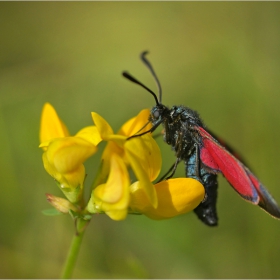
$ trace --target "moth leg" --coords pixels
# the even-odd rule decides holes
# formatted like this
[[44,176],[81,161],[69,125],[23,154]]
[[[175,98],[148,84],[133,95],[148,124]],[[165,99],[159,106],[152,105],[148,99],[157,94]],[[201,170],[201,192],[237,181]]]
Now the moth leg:
[[[176,171],[178,165],[181,160],[183,148],[182,150],[182,133],[180,132],[175,144],[175,148],[177,157],[176,161],[166,173],[162,176],[158,182],[162,181],[163,179],[167,180],[171,178],[172,178]],[[168,144],[168,142],[170,137],[169,136],[168,130],[168,126],[166,126],[166,139],[165,139]],[[171,173],[167,178],[167,176],[171,171]]]
[[[173,177],[174,174],[180,161],[182,161],[178,158],[177,157],[176,161],[170,168],[157,182],[158,183],[165,179],[166,180],[171,179],[169,178]],[[171,172],[172,172],[168,177],[166,176]]]
[[[139,137],[148,133],[151,133],[156,130],[157,127],[161,124],[163,120],[159,120],[152,128],[144,132],[137,134],[137,133],[127,138],[127,140],[131,139],[132,138]],[[139,131],[139,132],[146,127],[149,123],[149,122],[145,124]]]
[[[181,160],[182,152],[183,151],[182,146],[182,132],[180,132],[178,137],[176,141],[175,148],[177,157],[176,161],[168,171],[162,178],[165,178],[165,180],[172,178],[176,171],[178,165]],[[171,173],[167,178],[166,176],[171,172]]]
[[168,177],[164,178],[167,180],[171,178],[172,178],[176,171],[178,165],[181,160],[180,158],[177,158],[175,163],[173,165],[173,169],[171,173]]
[[195,169],[196,177],[201,179],[200,176],[200,168],[199,153],[199,148],[197,144],[196,143],[194,144],[195,150]]

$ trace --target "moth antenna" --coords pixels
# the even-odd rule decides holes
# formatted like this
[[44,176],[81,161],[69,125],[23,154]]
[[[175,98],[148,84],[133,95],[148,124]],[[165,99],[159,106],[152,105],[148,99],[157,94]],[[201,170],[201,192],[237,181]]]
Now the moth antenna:
[[160,104],[157,97],[155,93],[139,81],[128,73],[129,72],[123,72],[122,75],[126,78],[132,82],[133,82],[139,85],[145,89],[152,94],[155,100],[157,105],[159,105]]
[[140,56],[141,58],[141,59],[147,67],[151,73],[155,80],[156,84],[158,88],[159,96],[159,101],[161,104],[162,100],[162,89],[158,78],[151,64],[147,59],[146,56],[149,52],[147,51],[143,51],[145,52],[142,52]]

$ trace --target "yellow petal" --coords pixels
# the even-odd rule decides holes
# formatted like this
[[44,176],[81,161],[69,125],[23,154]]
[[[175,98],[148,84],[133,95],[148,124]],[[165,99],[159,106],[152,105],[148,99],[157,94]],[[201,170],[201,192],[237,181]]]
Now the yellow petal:
[[[152,127],[151,123],[149,123],[150,110],[149,109],[145,109],[141,111],[140,112],[136,117],[135,117],[126,122],[121,128],[118,133],[118,134],[123,135],[128,137],[137,134],[140,130],[143,132],[148,130]],[[149,124],[142,130],[141,130],[147,123]]]
[[202,184],[198,181],[194,179],[190,178],[176,178],[163,181],[155,185],[155,187],[158,199],[158,205],[155,209],[150,203],[145,194],[139,185],[139,182],[134,183],[131,187],[131,199],[130,206],[133,211],[136,211],[144,214],[150,218],[155,220],[171,218],[172,217],[189,212],[196,208],[203,199],[205,194],[205,190]]
[[94,192],[94,195],[104,202],[113,204],[121,200],[124,195],[125,190],[129,184],[129,176],[126,168],[120,157],[114,154],[111,158],[110,173],[107,182],[101,186],[97,187]]
[[141,142],[142,144],[140,147],[140,153],[141,153],[146,156],[143,158],[142,165],[149,175],[150,181],[154,181],[158,176],[160,172],[162,164],[162,160],[161,153],[160,149],[157,143],[153,138],[151,135],[146,134],[146,135],[141,136],[142,140]]
[[39,146],[39,148],[43,148],[45,151],[46,149],[49,145],[53,139],[48,141],[42,142]]
[[161,167],[162,162],[160,150],[155,140],[149,135],[142,135],[144,136],[132,138],[127,141],[124,146],[126,151],[137,160],[147,174],[150,181],[155,180],[159,174]]
[[[85,168],[83,164],[80,164],[76,169],[70,172],[62,174],[63,175],[61,183],[61,188],[64,188],[66,192],[67,191],[71,191],[76,188],[78,187],[83,188],[83,184],[85,179]],[[70,190],[66,190],[66,188],[70,188]]]
[[56,181],[60,182],[62,181],[62,177],[63,177],[61,173],[58,172],[55,168],[52,161],[51,163],[48,159],[47,153],[45,151],[42,156],[43,164],[45,169]]
[[107,211],[106,213],[111,219],[117,221],[124,220],[126,218],[128,210],[127,212],[127,209],[123,209],[125,210],[121,210]]
[[77,137],[66,137],[64,138],[57,139],[51,142],[46,152],[49,162],[53,163],[56,169],[60,173],[66,173],[74,171],[80,165],[95,152],[97,148],[93,145],[87,141],[81,138]]
[[113,154],[117,154],[118,155],[123,159],[124,159],[124,150],[121,148],[114,142],[113,141],[109,141],[106,146],[103,152],[102,157],[102,165],[101,170],[98,177],[97,181],[95,182],[96,184],[95,186],[105,182],[106,178],[107,179],[110,169],[110,163],[111,157]]
[[122,150],[123,148],[123,147],[127,139],[127,137],[125,136],[115,134],[111,134],[113,135],[108,136],[106,140],[108,141],[112,141],[116,143]]
[[152,182],[151,184],[150,175],[155,173],[159,174],[159,170],[152,171],[152,169],[158,166],[152,166],[152,163],[156,161],[153,160],[151,161],[152,154],[149,155],[149,150],[146,149],[145,141],[141,137],[137,137],[129,140],[125,143],[125,153],[128,160],[136,176],[139,180],[140,187],[143,188],[151,203],[155,207],[157,207],[157,196],[154,188]]
[[81,164],[78,168],[71,172],[63,174],[57,171],[55,167],[52,162],[49,162],[45,151],[45,153],[43,153],[43,162],[45,170],[59,183],[59,186],[62,191],[69,201],[73,203],[77,203],[80,199],[82,194],[83,187],[83,183],[85,178],[85,170],[84,165]]
[[98,130],[96,126],[89,126],[80,130],[75,136],[76,137],[80,137],[96,146],[102,141],[102,138],[101,138]]
[[118,155],[114,154],[111,156],[110,173],[106,184],[102,184],[96,187],[92,194],[91,200],[87,208],[89,212],[95,212],[96,210],[103,211],[114,220],[121,220],[125,218],[127,214],[127,209],[129,202],[130,197],[129,196],[129,177],[128,172],[125,165],[122,160]]
[[61,121],[52,105],[48,103],[45,103],[42,111],[40,127],[40,143],[45,142],[53,139],[56,138],[69,136],[69,133],[65,124]]
[[113,131],[111,127],[105,119],[103,118],[98,114],[94,112],[91,113],[92,117],[92,118],[99,132],[101,137],[103,140],[107,140],[109,136],[113,134]]

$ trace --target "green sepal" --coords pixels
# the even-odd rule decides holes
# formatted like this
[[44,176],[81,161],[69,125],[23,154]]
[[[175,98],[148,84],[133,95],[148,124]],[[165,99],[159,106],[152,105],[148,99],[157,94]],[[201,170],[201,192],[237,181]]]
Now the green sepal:
[[81,219],[85,221],[90,221],[92,217],[92,215],[88,214],[83,214],[75,212],[74,211],[70,209],[69,212],[70,216],[74,219]]
[[[71,203],[76,204],[79,202],[82,196],[83,189],[83,185],[80,185],[75,188],[62,188],[60,183],[56,180],[55,181],[55,182],[58,187],[63,193],[65,196]],[[86,179],[86,174],[85,177]]]

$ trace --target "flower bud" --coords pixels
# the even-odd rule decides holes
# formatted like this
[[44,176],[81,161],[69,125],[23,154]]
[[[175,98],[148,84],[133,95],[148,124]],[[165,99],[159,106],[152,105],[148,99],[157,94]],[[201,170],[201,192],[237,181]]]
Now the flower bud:
[[75,212],[77,212],[78,209],[71,203],[67,200],[63,198],[57,197],[51,194],[46,194],[48,202],[56,209],[60,212],[63,213],[68,213],[70,209],[71,210]]

